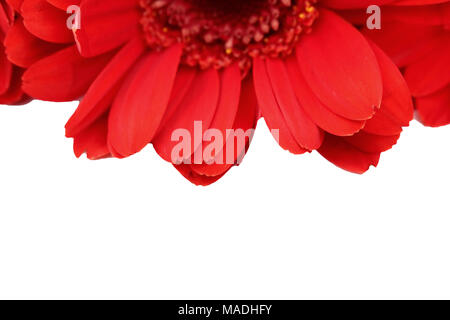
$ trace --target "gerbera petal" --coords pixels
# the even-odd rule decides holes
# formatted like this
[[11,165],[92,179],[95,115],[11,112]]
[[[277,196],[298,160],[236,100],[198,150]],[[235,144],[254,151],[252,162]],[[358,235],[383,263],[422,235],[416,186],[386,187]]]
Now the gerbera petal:
[[[163,119],[160,123],[164,124],[170,121],[175,114],[182,103],[191,90],[193,82],[197,77],[197,69],[193,68],[187,67],[180,65],[176,77],[167,109]],[[157,130],[162,131],[164,126],[163,125]]]
[[13,69],[12,65],[8,60],[5,54],[5,50],[3,46],[4,45],[0,43],[0,71],[1,69],[0,76],[0,94],[1,94],[7,91],[10,85],[12,74]]
[[[214,116],[217,107],[220,91],[220,82],[218,72],[214,69],[209,69],[197,73],[189,91],[184,97],[177,107],[177,110],[170,119],[162,121],[161,127],[156,137],[152,142],[155,149],[162,158],[169,162],[176,162],[180,159],[172,159],[172,152],[179,141],[173,141],[172,136],[175,130],[184,130],[190,133],[192,139],[191,153],[200,146],[201,141],[194,140],[194,130],[196,121],[201,124],[203,130],[209,128]],[[190,159],[192,154],[185,155],[185,159]],[[204,130],[199,134],[203,137]]]
[[7,0],[8,4],[12,6],[15,10],[15,11],[19,12],[20,10],[20,8],[23,2],[23,0]]
[[[242,83],[239,105],[237,112],[234,117],[234,121],[228,129],[233,129],[233,133],[223,135],[225,141],[222,150],[217,154],[213,163],[207,164],[205,163],[200,165],[194,164],[190,166],[193,171],[202,176],[214,177],[221,176],[225,173],[232,167],[241,163],[248,149],[254,133],[248,131],[256,128],[258,116],[258,109],[257,102],[251,77],[247,77]],[[211,127],[214,128],[213,124]]]
[[108,148],[107,141],[107,127],[108,113],[99,118],[93,123],[74,137],[74,144],[73,146],[75,155],[79,158],[82,154],[86,153],[88,159],[92,160],[96,160],[104,158],[110,156],[110,152]]
[[147,145],[153,138],[159,126],[167,107],[178,67],[182,51],[181,45],[175,45],[162,52],[151,52],[141,58],[141,59],[129,73],[112,106],[109,119],[109,129],[108,142],[114,149],[119,154],[124,157],[129,156],[139,151]]
[[192,183],[198,186],[206,186],[210,185],[214,183],[223,177],[225,174],[214,176],[208,176],[200,174],[193,170],[192,166],[186,164],[182,164],[180,165],[175,165],[174,167],[188,180]]
[[386,6],[383,10],[383,20],[388,22],[391,21],[395,21],[410,25],[415,24],[423,26],[438,25],[445,25],[450,20],[450,3],[446,0],[401,0],[395,2],[393,6]]
[[103,69],[111,57],[110,55],[104,55],[89,59],[82,58],[79,54],[76,46],[71,46],[56,53],[37,62],[27,69],[23,77],[23,88],[26,93],[35,98],[50,101],[71,101],[77,99],[83,95],[97,76]]
[[441,43],[441,46],[422,59],[420,59],[406,68],[405,73],[405,78],[414,96],[423,96],[428,95],[447,86],[450,82],[450,35],[446,41]]
[[46,0],[47,2],[56,7],[62,10],[66,11],[68,7],[72,6],[73,5],[79,5],[81,1],[82,0]]
[[[220,133],[223,140],[227,140],[227,130],[231,130],[233,128],[233,124],[235,120],[239,105],[241,86],[241,77],[240,70],[237,64],[235,64],[223,70],[220,74],[220,95],[219,100],[215,114],[210,126],[206,129],[211,130],[215,130],[215,134]],[[191,163],[201,165],[205,162],[210,163],[215,162],[217,156],[221,155],[226,141],[222,141],[223,143],[221,147],[214,150],[217,153],[211,155],[211,159],[203,157],[207,145],[208,145],[207,141],[203,142],[201,150],[197,150],[193,153],[201,152],[202,158],[202,163],[197,163],[195,157],[192,157]]]
[[28,102],[29,98],[23,93],[21,86],[21,78],[23,73],[23,69],[13,68],[12,76],[11,77],[10,84],[7,90],[0,95],[0,104],[20,104]]
[[394,22],[383,22],[383,26],[381,30],[370,30],[364,29],[362,32],[380,46],[399,67],[404,67],[416,61],[430,52],[437,49],[442,37],[442,30],[438,27],[424,27],[420,25],[409,25],[404,23]]
[[366,8],[371,5],[383,5],[391,3],[397,1],[395,0],[322,0],[323,2],[321,4],[327,7],[338,9],[349,9],[362,8]]
[[66,136],[72,137],[89,125],[98,117],[104,113],[110,106],[121,82],[125,75],[135,63],[145,50],[145,47],[140,39],[134,39],[121,49],[110,61],[92,84],[81,102],[79,106],[66,125]]
[[286,62],[287,69],[290,77],[292,86],[295,91],[299,104],[303,107],[305,111],[318,126],[329,133],[340,136],[345,136],[352,135],[362,129],[367,121],[358,121],[347,119],[336,114],[331,111],[317,98],[308,85],[301,72],[299,69],[297,60],[293,57],[289,57]]
[[380,158],[380,153],[370,153],[364,152],[344,140],[345,139],[328,134],[325,137],[322,147],[318,150],[323,157],[337,166],[347,171],[359,174],[363,174],[372,166],[377,166]]
[[10,29],[5,39],[6,52],[10,61],[19,66],[25,68],[30,66],[39,60],[44,58],[66,47],[68,45],[47,42],[40,39],[31,34],[24,26],[22,19],[17,19],[14,24]]
[[55,43],[73,43],[74,41],[72,30],[66,27],[66,22],[68,17],[65,11],[63,11],[51,5],[45,0],[24,0],[24,1],[21,7],[21,14],[24,20],[24,24],[28,31],[37,37],[43,40]]
[[383,79],[383,88],[384,86],[383,98],[380,110],[375,115],[372,119],[367,122],[364,131],[374,134],[383,135],[397,135],[402,131],[401,127],[408,126],[414,115],[412,99],[407,85],[398,69],[382,50],[378,48],[375,44],[371,42],[372,48],[377,57]]
[[302,154],[308,151],[299,145],[293,136],[288,127],[279,106],[272,89],[270,80],[266,69],[265,62],[259,58],[255,58],[253,62],[253,77],[255,90],[261,112],[268,126],[272,131],[273,135],[277,129],[278,136],[275,137],[282,148],[296,154]]
[[13,10],[8,4],[3,2],[0,2],[0,41],[3,40],[4,35],[8,30],[14,18],[14,14]]
[[441,90],[428,96],[421,97],[416,99],[416,107],[418,115],[418,119],[425,125],[433,127],[437,127],[450,124],[450,85]]
[[384,135],[384,136],[381,135],[371,134],[363,131],[353,136],[343,138],[343,140],[349,143],[358,149],[363,152],[370,153],[380,153],[388,150],[392,148],[397,142],[400,136],[400,134],[389,136]]
[[292,134],[301,147],[311,151],[319,148],[323,140],[323,132],[310,118],[299,103],[292,87],[290,79],[287,70],[283,61],[279,59],[266,59],[266,69],[271,83],[272,89],[281,111]]
[[326,10],[322,10],[320,18],[311,34],[303,37],[296,49],[297,56],[300,68],[308,84],[319,99],[323,103],[335,113],[352,120],[365,120],[370,119],[381,104],[382,96],[382,81],[375,55],[364,37],[353,27],[335,14]]
[[86,57],[92,57],[109,51],[119,47],[136,36],[140,32],[139,23],[141,16],[139,9],[139,2],[135,0],[116,0],[112,1],[82,1],[80,15],[82,16],[80,29],[76,31],[76,38],[81,54]]

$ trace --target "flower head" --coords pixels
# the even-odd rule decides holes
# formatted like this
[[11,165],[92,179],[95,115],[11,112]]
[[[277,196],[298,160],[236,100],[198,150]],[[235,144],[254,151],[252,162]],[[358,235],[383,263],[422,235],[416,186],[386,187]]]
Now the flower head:
[[[201,123],[200,137],[207,136],[208,130],[225,133],[230,129],[244,132],[255,127],[260,116],[275,133],[281,147],[297,155],[316,150],[339,167],[357,173],[363,173],[378,162],[381,153],[389,149],[397,142],[403,127],[408,125],[413,115],[410,93],[401,73],[387,55],[340,15],[341,10],[364,8],[373,3],[394,5],[403,1],[265,0],[234,1],[178,0],[119,0],[113,1],[81,0],[81,28],[75,32],[77,52],[67,37],[65,50],[71,50],[78,64],[68,63],[70,71],[67,79],[52,65],[56,62],[67,68],[63,60],[51,55],[33,64],[24,75],[24,90],[32,96],[52,100],[71,98],[76,95],[54,93],[49,83],[63,82],[64,91],[72,84],[78,86],[77,95],[85,93],[77,110],[66,125],[66,135],[74,138],[74,147],[77,157],[85,152],[91,160],[112,156],[120,158],[132,155],[151,143],[162,158],[172,163],[183,175],[196,184],[209,184],[223,176],[249,147],[251,135],[246,135],[243,143],[236,143],[238,137],[226,135],[212,156],[214,160],[232,159],[231,162],[196,160],[195,154],[208,148],[199,141],[190,142],[190,152],[183,155],[183,163],[173,162],[173,151],[179,141],[173,141],[173,133],[181,129],[196,136],[196,123]],[[45,17],[48,25],[63,27],[60,18],[65,1],[23,0],[22,14],[27,22],[25,5],[36,2],[45,7],[49,6],[54,13]],[[55,42],[55,37],[43,37],[48,28],[33,32],[34,36]],[[34,19],[36,26],[43,15],[29,13],[28,19]]]

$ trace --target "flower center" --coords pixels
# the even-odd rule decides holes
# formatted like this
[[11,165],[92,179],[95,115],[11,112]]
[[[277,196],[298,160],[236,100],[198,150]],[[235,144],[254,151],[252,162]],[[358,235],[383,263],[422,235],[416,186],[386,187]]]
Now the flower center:
[[143,17],[141,22],[147,44],[153,49],[161,50],[176,43],[182,43],[184,47],[182,63],[186,65],[203,69],[213,67],[219,70],[237,61],[242,70],[247,71],[251,66],[252,58],[256,56],[276,58],[286,56],[291,54],[301,35],[309,32],[318,15],[318,11],[315,6],[318,0],[141,0],[140,4],[143,9]]

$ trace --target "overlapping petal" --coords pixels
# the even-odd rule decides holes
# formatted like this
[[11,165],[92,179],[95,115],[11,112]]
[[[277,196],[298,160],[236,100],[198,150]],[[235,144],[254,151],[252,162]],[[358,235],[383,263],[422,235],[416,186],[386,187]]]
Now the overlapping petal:
[[23,92],[21,86],[21,76],[23,73],[23,69],[19,67],[19,65],[15,64],[8,59],[5,46],[5,39],[14,23],[15,17],[14,8],[6,1],[2,0],[0,3],[0,104],[19,104],[27,101],[27,97]]
[[306,36],[297,47],[296,57],[281,61],[254,59],[254,78],[256,91],[263,116],[271,129],[282,128],[279,132],[279,142],[283,148],[295,153],[317,150],[327,159],[343,169],[357,173],[363,173],[373,166],[378,164],[380,154],[395,145],[404,126],[408,126],[413,116],[413,108],[408,88],[399,70],[379,48],[369,42],[352,26],[332,12],[324,10],[320,13],[322,18],[311,35]]
[[[0,17],[6,53],[0,52],[0,96],[14,87],[18,92],[22,90],[34,98],[52,101],[69,101],[81,98],[79,106],[66,125],[66,135],[74,139],[74,151],[77,157],[85,153],[89,159],[130,157],[151,143],[162,159],[173,164],[181,174],[195,184],[207,185],[218,180],[235,165],[239,164],[249,147],[258,119],[262,116],[284,150],[299,154],[316,151],[336,165],[351,172],[362,173],[377,165],[381,154],[397,143],[403,128],[408,125],[413,116],[412,90],[421,121],[432,126],[450,121],[450,113],[446,109],[449,99],[449,41],[441,26],[448,27],[448,1],[436,0],[341,0],[320,0],[319,15],[310,34],[303,34],[292,55],[268,58],[255,56],[248,74],[235,64],[222,68],[201,69],[181,64],[183,44],[176,44],[155,52],[145,42],[140,24],[141,10],[138,0],[101,1],[97,0],[11,0],[9,5],[19,13],[15,19]],[[361,23],[361,12],[370,5],[383,5],[383,21],[391,32],[362,32],[350,23]],[[200,140],[190,141],[190,152],[175,161],[173,152],[179,142],[172,135],[177,130],[183,130],[193,137],[200,135]],[[74,33],[66,27],[67,15],[65,9],[72,4],[81,5],[82,27]],[[216,142],[209,131],[215,130],[225,139]],[[201,140],[204,136],[217,147],[213,150]],[[404,30],[404,25],[410,25],[417,37]],[[227,130],[243,132],[243,136],[229,135]],[[423,15],[418,15],[413,7],[423,8]],[[197,157],[208,153],[210,158]],[[398,67],[404,71],[405,81]]]
[[[415,105],[417,112],[417,117],[424,125],[436,127],[449,124],[450,105],[448,101],[450,90],[450,1],[401,1],[401,7],[390,6],[383,9],[383,27],[379,30],[365,31],[365,33],[383,49],[402,70],[411,92],[415,99]],[[355,17],[361,16],[361,12],[351,14]]]

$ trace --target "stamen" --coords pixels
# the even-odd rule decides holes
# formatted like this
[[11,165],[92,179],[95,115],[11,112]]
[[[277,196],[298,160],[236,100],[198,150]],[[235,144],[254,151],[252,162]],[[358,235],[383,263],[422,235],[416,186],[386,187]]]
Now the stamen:
[[251,66],[252,58],[257,56],[274,58],[287,56],[291,54],[301,35],[310,32],[312,26],[318,15],[318,11],[315,6],[318,0],[141,0],[140,4],[143,9],[143,17],[141,21],[147,43],[152,49],[161,50],[177,43],[183,43],[184,49],[182,63],[186,65],[203,69],[213,67],[217,69],[223,68],[237,61],[242,70],[247,71]]

